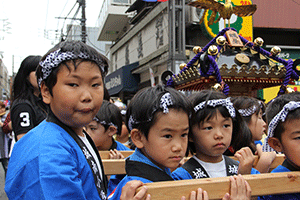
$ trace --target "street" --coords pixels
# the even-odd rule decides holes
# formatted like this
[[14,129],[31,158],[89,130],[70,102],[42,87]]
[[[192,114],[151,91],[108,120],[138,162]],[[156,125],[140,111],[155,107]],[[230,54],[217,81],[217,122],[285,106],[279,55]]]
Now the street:
[[8,200],[8,199],[4,190],[5,180],[4,171],[1,163],[0,166],[0,200]]

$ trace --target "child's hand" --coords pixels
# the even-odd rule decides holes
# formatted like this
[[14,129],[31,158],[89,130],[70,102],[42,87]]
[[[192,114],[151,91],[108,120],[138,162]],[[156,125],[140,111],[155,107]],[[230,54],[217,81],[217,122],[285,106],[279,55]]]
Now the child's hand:
[[[143,187],[144,184],[140,181],[134,180],[126,183],[126,185],[122,188],[122,192],[120,198],[120,200],[139,200],[143,199],[146,194],[147,190],[146,186],[144,186]],[[150,194],[148,194],[145,200],[149,200],[151,199]],[[141,188],[141,190],[136,193],[137,188],[141,187]]]
[[250,148],[248,147],[243,147],[243,148],[236,152],[234,156],[238,159],[239,163],[238,173],[241,174],[250,174],[253,166],[254,160],[254,156]]
[[226,193],[222,199],[223,200],[249,200],[251,197],[251,188],[247,181],[245,181],[243,177],[240,175],[236,176],[230,176],[230,180],[231,184],[230,191],[231,194]]
[[110,159],[124,159],[124,155],[123,157],[122,152],[121,154],[118,150],[114,149],[115,150],[110,150],[110,151],[109,155]]
[[[190,196],[190,200],[209,200],[207,192],[203,190],[200,188],[198,188],[197,193],[194,191],[191,192]],[[181,200],[186,200],[185,196],[183,196],[182,195]]]
[[259,144],[256,145],[257,150],[255,154],[258,155],[258,161],[255,167],[258,171],[262,173],[266,173],[270,171],[269,170],[270,166],[276,157],[276,153],[275,151],[271,152],[263,152],[262,150],[262,146]]

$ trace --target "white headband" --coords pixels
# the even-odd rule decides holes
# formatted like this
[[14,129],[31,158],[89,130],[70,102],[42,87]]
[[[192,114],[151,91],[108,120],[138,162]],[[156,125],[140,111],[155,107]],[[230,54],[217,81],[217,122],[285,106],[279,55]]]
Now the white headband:
[[40,87],[42,81],[44,80],[49,76],[53,69],[54,68],[58,67],[60,63],[64,62],[62,61],[77,59],[89,59],[95,62],[101,69],[103,73],[105,72],[102,60],[95,57],[90,56],[81,52],[77,55],[72,52],[61,52],[61,49],[55,50],[57,51],[52,52],[48,55],[46,57],[43,61],[40,61],[39,65],[41,66],[42,70],[42,76],[39,78],[38,83]]
[[274,151],[274,150],[268,143],[268,139],[274,136],[274,131],[276,128],[279,122],[281,121],[284,122],[289,112],[298,108],[300,108],[300,102],[290,101],[290,102],[286,104],[278,114],[273,118],[269,124],[268,129],[268,135],[265,139],[265,142],[263,146],[263,151],[269,152],[270,151]]
[[240,116],[246,117],[251,116],[256,111],[257,107],[254,105],[249,108],[245,109],[238,109],[238,112],[242,115]]
[[202,102],[198,104],[198,105],[194,107],[194,111],[196,112],[200,110],[201,109],[203,109],[206,105],[210,106],[215,107],[219,105],[221,105],[227,108],[227,109],[229,113],[232,118],[235,118],[236,114],[235,112],[235,108],[233,106],[232,102],[230,101],[230,97],[229,97],[225,99],[215,99]]
[[[169,111],[168,107],[172,105],[173,105],[173,101],[170,93],[168,92],[166,93],[161,97],[160,102],[160,108],[164,109],[163,110],[163,114],[164,113],[166,114],[170,112]],[[132,127],[133,124],[137,124],[140,123],[140,122],[134,119],[132,115],[130,115],[128,122],[128,127],[130,130],[134,129]],[[148,122],[152,120],[151,118],[146,121]],[[153,112],[154,113],[156,110],[153,111]]]
[[97,117],[94,117],[93,120],[94,120],[102,125],[114,126],[117,130],[119,128],[114,124],[111,122],[107,123],[107,122],[103,120],[104,121],[100,121]]

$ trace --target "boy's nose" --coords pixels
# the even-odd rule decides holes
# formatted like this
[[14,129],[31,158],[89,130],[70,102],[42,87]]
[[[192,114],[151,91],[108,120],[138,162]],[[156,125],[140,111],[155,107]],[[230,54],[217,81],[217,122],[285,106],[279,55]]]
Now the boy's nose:
[[83,89],[81,93],[81,101],[91,101],[92,97],[92,96],[88,89]]

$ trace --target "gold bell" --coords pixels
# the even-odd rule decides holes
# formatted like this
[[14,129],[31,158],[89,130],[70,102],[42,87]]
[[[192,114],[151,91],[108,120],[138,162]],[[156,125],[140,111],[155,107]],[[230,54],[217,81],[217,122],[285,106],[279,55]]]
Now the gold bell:
[[188,65],[185,63],[181,63],[183,64],[180,64],[179,68],[180,66],[180,70],[181,70]]
[[200,46],[197,46],[193,47],[193,51],[195,54],[199,54],[197,53],[201,52],[201,50],[202,50]]
[[224,36],[220,36],[216,39],[216,43],[219,45],[223,46],[226,42],[226,38]]
[[222,91],[222,85],[219,83],[217,83],[210,88],[213,90],[218,91]]
[[262,46],[264,42],[262,38],[261,37],[257,37],[254,41],[254,45],[257,46]]
[[281,48],[277,46],[275,46],[271,49],[270,53],[271,51],[272,56],[276,56],[277,55],[281,52]]
[[208,54],[212,55],[216,55],[218,53],[218,49],[216,45],[211,45],[208,49]]

